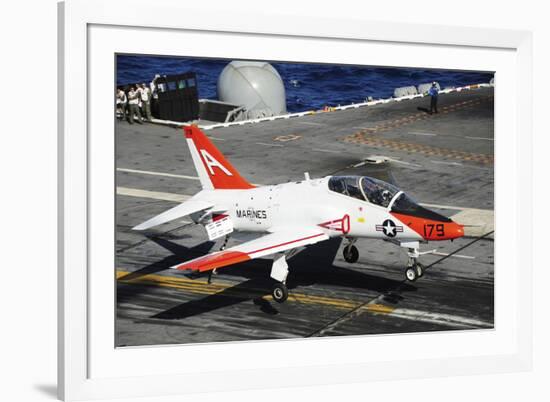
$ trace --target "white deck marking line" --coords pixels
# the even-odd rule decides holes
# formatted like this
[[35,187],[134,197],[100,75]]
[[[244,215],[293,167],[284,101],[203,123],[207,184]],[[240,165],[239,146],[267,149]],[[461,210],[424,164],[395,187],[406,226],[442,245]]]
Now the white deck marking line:
[[439,164],[455,166],[463,166],[463,164],[458,162],[451,162],[439,161],[431,160],[430,162],[434,163],[435,164]]
[[326,126],[326,124],[314,122],[311,122],[299,121],[300,124],[310,125],[317,126]]
[[469,139],[480,140],[494,141],[494,138],[475,137],[466,136],[465,138]]
[[408,134],[416,135],[431,136],[436,136],[439,134],[427,132],[418,132],[414,131],[416,132],[408,132]]
[[[475,259],[475,257],[473,256],[464,255],[460,254],[454,254],[451,256],[456,258],[471,259]],[[429,253],[433,255],[444,256],[448,256],[449,254],[450,253],[446,253],[434,251],[435,252]]]
[[322,152],[329,153],[340,153],[341,151],[336,150],[320,149],[316,148],[312,148],[312,151]]
[[208,137],[208,138],[213,140],[220,141],[226,141],[226,139],[217,137],[209,136]]
[[[315,332],[312,336],[321,336],[325,333],[335,328],[343,323],[353,319],[364,313],[415,321],[448,326],[456,328],[465,328],[478,327],[490,329],[494,327],[493,323],[461,316],[442,313],[436,313],[398,307],[396,308],[383,303],[384,294],[381,294],[372,300],[353,309],[335,321],[323,328]],[[379,310],[376,306],[381,307]]]
[[117,187],[116,191],[118,195],[128,196],[142,198],[174,202],[183,202],[191,198],[191,197],[187,195],[152,191],[132,188],[121,187]]
[[255,144],[260,145],[272,147],[284,147],[284,145],[276,144],[264,143],[258,142]]
[[140,170],[123,168],[118,168],[115,170],[122,172],[133,173],[149,175],[161,176],[168,177],[179,178],[183,179],[196,180],[198,181],[200,179],[196,176],[192,176],[173,174],[169,173],[157,172]]
[[401,164],[409,166],[418,167],[420,168],[423,167],[422,165],[410,162],[402,161],[398,159],[388,157],[384,156],[383,158],[387,159],[386,160]]
[[489,212],[493,212],[493,210],[465,207],[453,206],[437,204],[427,203],[420,203],[420,205],[426,207],[430,208],[447,209],[453,210],[468,211],[478,211]]
[[[115,170],[123,172],[140,174],[160,176],[177,178],[182,179],[194,180],[199,181],[199,177],[195,176],[180,175],[160,172],[147,171],[132,169],[120,168],[118,168]],[[253,185],[258,186],[263,186],[263,184],[260,184],[252,183]]]
[[480,236],[486,233],[494,230],[494,211],[474,210],[462,210],[452,216],[452,219],[456,222],[465,225],[465,235]]
[[471,326],[486,328],[493,328],[494,324],[489,322],[460,316],[442,313],[435,313],[403,308],[397,308],[390,313],[378,313],[370,311],[368,312],[372,314],[382,314],[393,317],[436,324],[445,325],[456,327],[473,327]]

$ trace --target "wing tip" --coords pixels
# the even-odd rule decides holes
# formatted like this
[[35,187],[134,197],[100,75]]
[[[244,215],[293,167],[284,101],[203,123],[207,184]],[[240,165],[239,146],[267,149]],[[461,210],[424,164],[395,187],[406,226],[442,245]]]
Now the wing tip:
[[[191,261],[184,262],[174,265],[168,268],[171,269],[181,271],[190,271],[199,272],[201,271],[200,266],[201,265],[194,266],[190,266],[189,263],[190,262],[194,260],[189,260]],[[203,257],[198,257],[201,258]]]
[[192,260],[181,263],[170,268],[182,271],[195,271],[202,272],[209,271],[246,261],[252,259],[249,254],[242,252],[230,250],[224,250],[205,255]]
[[131,228],[131,230],[139,231],[143,231],[148,229],[154,226],[157,226],[154,224],[150,224],[150,222],[149,221],[145,221]]

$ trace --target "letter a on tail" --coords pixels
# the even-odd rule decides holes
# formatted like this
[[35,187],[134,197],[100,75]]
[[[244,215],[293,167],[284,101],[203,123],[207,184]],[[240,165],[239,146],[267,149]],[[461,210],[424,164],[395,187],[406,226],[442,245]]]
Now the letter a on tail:
[[203,189],[250,189],[255,187],[247,182],[207,137],[197,126],[192,125],[183,127],[188,146]]

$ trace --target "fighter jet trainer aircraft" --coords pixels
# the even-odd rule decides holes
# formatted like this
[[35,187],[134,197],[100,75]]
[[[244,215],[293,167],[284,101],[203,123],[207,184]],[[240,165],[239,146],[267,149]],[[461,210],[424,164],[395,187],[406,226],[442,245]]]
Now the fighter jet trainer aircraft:
[[[203,189],[188,200],[133,228],[135,230],[144,230],[189,215],[195,223],[203,225],[210,240],[226,237],[221,250],[177,265],[171,268],[202,272],[211,271],[234,264],[262,257],[273,257],[273,262],[270,276],[275,282],[272,291],[273,300],[282,303],[288,298],[288,290],[285,284],[288,273],[287,260],[307,246],[335,237],[342,237],[347,243],[343,250],[344,259],[349,263],[355,263],[359,257],[358,249],[354,244],[358,238],[385,239],[407,249],[408,259],[404,274],[407,280],[414,281],[423,275],[425,267],[418,262],[420,242],[450,240],[464,236],[464,228],[450,219],[421,206],[392,184],[365,176],[330,176],[318,179],[310,179],[307,172],[303,181],[263,186],[255,186],[246,181],[197,126],[184,126],[185,137]],[[226,249],[228,236],[233,232],[256,232],[260,237]]]

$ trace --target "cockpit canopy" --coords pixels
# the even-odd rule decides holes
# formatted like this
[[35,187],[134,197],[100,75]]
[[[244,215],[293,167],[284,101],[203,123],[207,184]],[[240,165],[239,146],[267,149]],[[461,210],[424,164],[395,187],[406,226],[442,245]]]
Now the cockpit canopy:
[[395,195],[401,191],[398,188],[386,182],[365,176],[334,176],[329,179],[328,186],[330,190],[342,194],[378,205],[384,207],[388,207]]
[[328,188],[332,191],[386,208],[391,205],[391,211],[397,213],[429,219],[442,222],[450,222],[452,221],[448,218],[421,206],[412,198],[394,186],[386,182],[365,176],[333,176],[329,179]]

